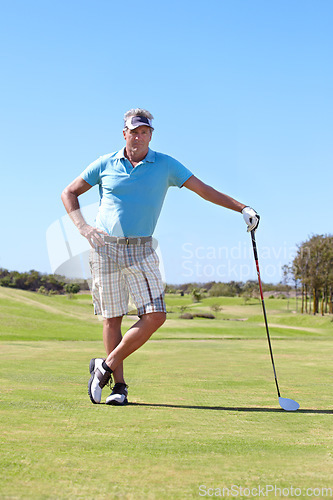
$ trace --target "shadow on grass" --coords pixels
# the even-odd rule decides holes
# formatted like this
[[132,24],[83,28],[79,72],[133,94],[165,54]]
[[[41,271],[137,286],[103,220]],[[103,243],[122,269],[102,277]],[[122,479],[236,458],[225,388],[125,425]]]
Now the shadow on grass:
[[[281,408],[273,408],[251,407],[232,407],[210,406],[200,406],[168,404],[142,403],[131,402],[126,406],[140,406],[156,408],[168,408],[189,409],[204,410],[227,411],[250,412],[286,412]],[[287,413],[291,413],[322,414],[333,414],[333,410],[302,409],[298,409],[297,411]]]

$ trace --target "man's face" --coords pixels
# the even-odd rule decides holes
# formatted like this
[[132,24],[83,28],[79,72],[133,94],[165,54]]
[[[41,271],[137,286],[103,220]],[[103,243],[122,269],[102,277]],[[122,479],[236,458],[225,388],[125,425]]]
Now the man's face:
[[151,140],[152,136],[152,129],[147,126],[143,125],[131,130],[127,129],[123,131],[123,133],[126,143],[126,151],[131,154],[137,156],[142,156],[142,160],[148,152],[149,144]]

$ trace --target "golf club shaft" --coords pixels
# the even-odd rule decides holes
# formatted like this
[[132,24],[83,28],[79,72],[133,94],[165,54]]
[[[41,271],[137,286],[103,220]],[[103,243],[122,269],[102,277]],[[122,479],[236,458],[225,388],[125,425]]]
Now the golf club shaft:
[[265,323],[268,342],[270,354],[271,359],[273,368],[274,376],[278,395],[280,398],[280,392],[278,384],[275,366],[272,349],[270,338],[267,318],[264,300],[261,281],[259,265],[258,259],[258,255],[255,237],[255,230],[251,231],[251,236],[253,249],[257,272],[259,286],[262,306]]

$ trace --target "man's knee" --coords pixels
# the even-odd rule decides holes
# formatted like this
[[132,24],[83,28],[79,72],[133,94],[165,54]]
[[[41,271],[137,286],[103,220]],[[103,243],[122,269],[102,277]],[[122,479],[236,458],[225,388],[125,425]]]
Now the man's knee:
[[145,316],[147,320],[148,321],[153,324],[156,329],[160,328],[164,323],[166,320],[166,313],[164,312],[153,312],[145,315]]
[[113,330],[119,330],[121,327],[122,317],[115,317],[111,318],[103,318],[103,326],[108,329]]
[[147,326],[149,325],[149,328],[152,329],[156,330],[162,326],[166,319],[166,314],[163,312],[154,312],[150,313],[142,314],[141,319],[146,322]]

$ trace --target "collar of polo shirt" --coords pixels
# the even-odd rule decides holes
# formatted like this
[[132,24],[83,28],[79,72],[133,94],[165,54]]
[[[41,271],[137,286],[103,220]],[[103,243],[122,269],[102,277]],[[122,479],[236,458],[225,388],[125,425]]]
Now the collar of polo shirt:
[[[154,151],[149,148],[146,156],[143,161],[149,162],[150,163],[154,163],[155,161],[156,154],[155,151]],[[125,152],[125,146],[124,148],[118,151],[115,156],[118,159],[126,159]]]

